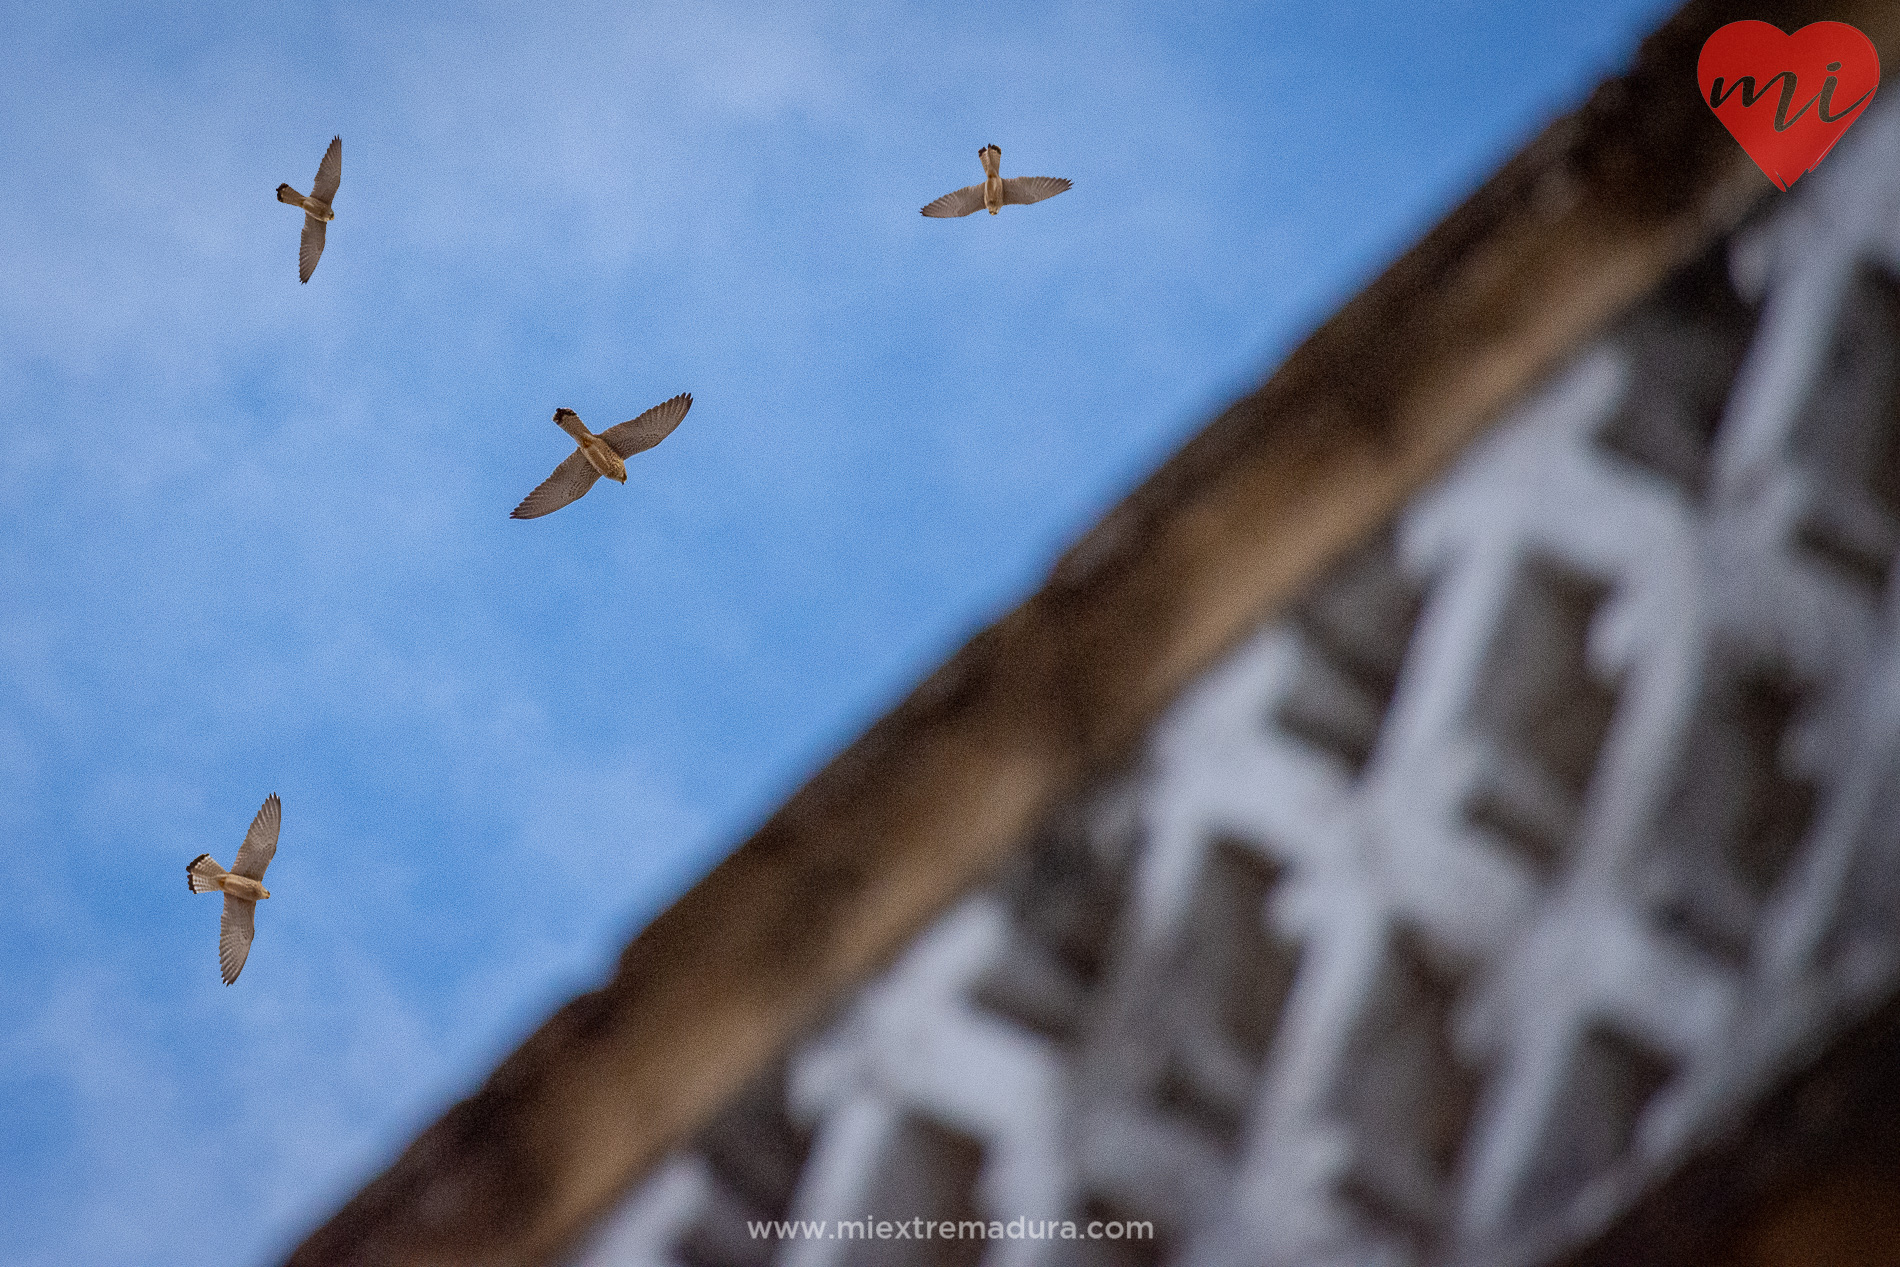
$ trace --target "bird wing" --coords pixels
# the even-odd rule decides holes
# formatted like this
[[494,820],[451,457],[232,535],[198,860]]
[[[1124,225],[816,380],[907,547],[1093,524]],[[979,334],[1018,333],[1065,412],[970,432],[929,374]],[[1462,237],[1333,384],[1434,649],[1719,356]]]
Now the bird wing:
[[340,136],[335,136],[326,151],[313,182],[313,197],[327,204],[333,201],[340,183],[341,157]]
[[600,476],[582,451],[577,449],[555,468],[551,476],[529,494],[511,513],[511,518],[526,519],[544,516],[569,504],[584,495]]
[[255,817],[239,850],[232,869],[233,874],[261,881],[276,851],[281,821],[281,805],[277,795],[273,792],[266,799]]
[[958,189],[935,200],[921,209],[923,216],[940,218],[963,217],[984,207],[984,184],[977,184]]
[[1006,205],[1032,204],[1066,191],[1073,186],[1069,179],[1038,176],[1005,178],[1002,183],[1002,203]]
[[225,896],[220,928],[219,957],[223,981],[227,986],[236,980],[246,961],[254,935],[254,918],[256,902],[227,894]]
[[325,222],[307,214],[301,237],[299,263],[300,282],[308,282],[324,249],[326,227]]
[[600,433],[600,437],[623,459],[656,446],[676,429],[691,406],[691,393],[682,393],[644,412],[635,419],[616,425]]

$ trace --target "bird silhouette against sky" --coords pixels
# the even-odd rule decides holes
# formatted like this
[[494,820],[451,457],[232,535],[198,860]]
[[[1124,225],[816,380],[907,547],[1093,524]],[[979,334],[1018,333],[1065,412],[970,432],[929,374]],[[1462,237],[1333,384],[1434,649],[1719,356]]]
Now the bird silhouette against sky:
[[308,196],[300,194],[288,183],[280,184],[277,189],[278,201],[304,209],[306,216],[300,242],[299,269],[300,282],[308,282],[324,249],[326,224],[334,219],[332,204],[340,182],[341,153],[339,136],[335,136],[327,149],[314,179],[312,192]]
[[557,466],[552,475],[532,491],[511,513],[511,518],[526,519],[544,516],[582,497],[602,475],[626,483],[625,459],[659,444],[678,426],[692,403],[691,393],[682,393],[644,412],[635,419],[619,424],[597,435],[590,432],[572,409],[557,408],[552,420],[576,441],[578,448]]
[[192,893],[223,891],[224,898],[219,945],[219,958],[223,981],[227,986],[235,981],[245,964],[254,935],[254,915],[257,902],[272,896],[261,881],[276,851],[282,810],[276,793],[268,796],[250,827],[229,872],[206,853],[192,860],[187,867],[189,888]]
[[987,209],[991,215],[997,215],[1001,206],[1033,204],[1072,188],[1071,180],[1043,176],[1002,178],[999,173],[1001,150],[992,143],[978,152],[987,177],[983,183],[962,188],[938,198],[921,209],[923,216],[941,218],[966,216],[980,209]]

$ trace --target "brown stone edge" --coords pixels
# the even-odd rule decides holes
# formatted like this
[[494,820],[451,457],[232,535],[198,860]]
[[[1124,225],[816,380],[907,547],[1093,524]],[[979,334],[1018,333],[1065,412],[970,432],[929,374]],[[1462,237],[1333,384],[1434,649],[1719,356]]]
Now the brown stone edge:
[[[1770,1092],[1644,1195],[1636,1207],[1588,1244],[1559,1260],[1556,1267],[1686,1267],[1760,1261],[1747,1252],[1764,1227],[1799,1213],[1811,1187],[1825,1189],[1835,1176],[1877,1176],[1889,1199],[1900,1190],[1900,998],[1873,1010],[1802,1068],[1781,1077]],[[1823,1255],[1799,1261],[1837,1261]],[[1888,1244],[1889,1252],[1900,1255],[1900,1245]]]

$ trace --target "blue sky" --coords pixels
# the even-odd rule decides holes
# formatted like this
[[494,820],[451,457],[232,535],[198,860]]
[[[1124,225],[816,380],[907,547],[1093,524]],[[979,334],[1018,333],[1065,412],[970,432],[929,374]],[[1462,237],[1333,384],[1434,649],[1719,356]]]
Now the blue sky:
[[[940,658],[1030,590],[1064,544],[1557,114],[1574,107],[1670,9],[1656,0],[1171,4],[623,4],[35,5],[0,8],[0,806],[11,884],[0,954],[0,1260],[42,1265],[258,1263],[286,1250],[569,995],[598,981],[619,945]],[[683,390],[696,404],[675,436],[570,508],[529,523],[507,513],[572,447],[548,419],[559,404],[604,427]],[[227,862],[268,791],[284,798],[284,832],[249,965],[229,990],[217,978],[217,899],[187,894],[182,865],[204,850]],[[921,204],[980,177],[977,148],[999,143],[1006,174],[1070,176],[1072,193],[991,219],[924,220]],[[280,180],[305,188],[332,133],[344,136],[344,175],[326,255],[309,286],[295,280],[299,215],[271,197]]]

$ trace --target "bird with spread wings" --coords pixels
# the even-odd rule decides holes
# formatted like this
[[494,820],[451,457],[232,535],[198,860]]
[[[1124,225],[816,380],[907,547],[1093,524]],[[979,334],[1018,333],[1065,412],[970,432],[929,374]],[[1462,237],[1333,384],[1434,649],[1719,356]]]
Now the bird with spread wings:
[[224,897],[219,946],[219,959],[224,984],[231,985],[244,967],[254,935],[254,915],[257,902],[272,896],[261,881],[276,851],[282,812],[277,794],[269,794],[251,825],[229,872],[206,853],[192,860],[187,866],[189,891],[196,893],[223,891]]
[[985,208],[991,215],[997,215],[1001,206],[1032,204],[1072,188],[1071,180],[1044,176],[1001,178],[1000,173],[1000,148],[992,143],[978,152],[987,177],[983,183],[962,188],[940,197],[921,209],[923,216],[937,218],[963,217]]
[[591,433],[572,409],[558,408],[552,420],[574,439],[578,448],[557,466],[551,476],[536,488],[511,512],[511,518],[528,519],[547,515],[582,497],[602,475],[625,484],[627,476],[624,459],[654,447],[674,431],[683,419],[692,402],[691,393],[682,393],[648,410],[632,420],[618,424],[598,434]]
[[339,135],[329,145],[317,171],[311,195],[300,194],[286,182],[277,186],[278,201],[303,209],[306,213],[300,244],[299,268],[300,282],[308,282],[324,249],[326,225],[335,218],[332,204],[340,183],[341,153]]

